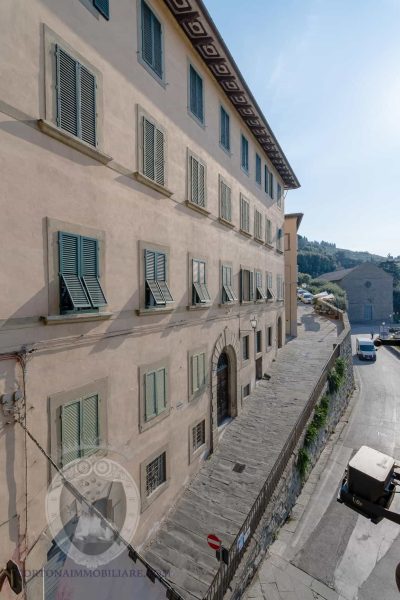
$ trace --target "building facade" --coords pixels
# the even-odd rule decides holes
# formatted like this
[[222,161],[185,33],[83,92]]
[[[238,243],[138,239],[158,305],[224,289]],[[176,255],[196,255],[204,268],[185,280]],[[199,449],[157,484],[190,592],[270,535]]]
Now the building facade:
[[297,234],[303,215],[302,213],[291,213],[285,215],[284,226],[284,248],[285,270],[285,320],[286,336],[297,337],[297,289],[298,269],[297,265],[298,243],[298,239]]
[[[285,337],[283,228],[284,220],[284,191],[299,185],[287,160],[201,1],[179,2],[171,0],[71,0],[3,0],[0,10],[1,78],[0,88],[1,224],[1,397],[11,409],[2,413],[1,470],[0,558],[3,565],[11,556],[33,569],[46,561],[44,498],[53,473],[49,459],[61,467],[91,451],[113,452],[124,464],[140,490],[142,515],[133,542],[141,547],[204,459],[214,449],[223,430],[242,409],[247,396],[276,354]],[[19,418],[48,455],[48,460],[15,419]]]
[[370,262],[366,262],[354,268],[346,269],[324,274],[319,277],[320,280],[335,282],[346,291],[347,295],[349,320],[354,323],[380,321],[390,322],[393,315],[393,277],[382,269]]

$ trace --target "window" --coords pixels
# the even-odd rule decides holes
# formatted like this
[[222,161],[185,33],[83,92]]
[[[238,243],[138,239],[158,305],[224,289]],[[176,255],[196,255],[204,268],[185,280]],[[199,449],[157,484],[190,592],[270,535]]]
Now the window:
[[150,462],[146,466],[146,497],[150,496],[154,491],[166,481],[166,452],[163,453]]
[[269,187],[270,177],[270,173],[266,164],[264,167],[264,190],[266,194],[269,194]]
[[273,279],[271,271],[266,273],[267,293],[267,300],[272,299],[275,297],[273,290]]
[[249,152],[248,141],[242,134],[241,137],[241,166],[243,170],[247,173],[248,173],[249,169]]
[[277,204],[281,209],[282,205],[282,188],[280,184],[278,182],[277,187]]
[[261,212],[257,210],[255,210],[254,229],[254,237],[262,242],[263,238],[263,218]]
[[229,115],[221,105],[220,110],[220,143],[223,148],[229,152],[230,150],[230,120]]
[[272,200],[273,198],[274,200],[274,177],[272,172],[271,171],[269,175],[270,180],[269,185],[269,194]]
[[142,174],[159,185],[165,186],[165,136],[163,131],[153,122],[146,116],[141,116],[142,136],[142,154],[141,158],[142,166]]
[[233,289],[232,280],[232,267],[226,265],[222,265],[222,303],[229,303],[237,301],[237,297]]
[[266,243],[270,245],[272,245],[272,224],[270,219],[266,218]]
[[205,420],[201,420],[197,425],[192,428],[192,448],[193,452],[200,448],[201,446],[205,444]]
[[165,306],[174,301],[167,284],[167,260],[166,253],[145,249],[144,253],[145,267],[145,281],[146,285],[145,294],[145,301],[146,307],[150,307]]
[[232,222],[231,198],[231,188],[226,184],[224,180],[220,177],[219,193],[220,197],[220,218],[228,222]]
[[191,113],[202,123],[204,122],[203,93],[203,80],[191,64],[189,70],[189,108]]
[[191,393],[192,395],[200,391],[204,388],[206,381],[206,374],[205,351],[197,354],[193,354],[191,357]]
[[93,0],[93,5],[103,16],[105,18],[109,21],[109,0]]
[[256,332],[256,353],[261,353],[262,351],[262,331],[260,330]]
[[202,260],[192,259],[192,302],[194,305],[199,304],[207,304],[211,302],[211,299],[207,288],[206,281],[206,262]]
[[249,347],[249,336],[247,335],[242,338],[242,353],[243,361],[249,360],[250,356]]
[[279,301],[281,301],[284,299],[283,286],[283,279],[281,275],[277,275],[277,298],[275,298]]
[[250,233],[250,206],[248,201],[241,194],[240,199],[240,229],[246,233]]
[[144,420],[149,421],[167,409],[167,370],[165,367],[146,373],[145,376],[145,403]]
[[142,48],[141,50],[142,58],[145,62],[160,79],[163,75],[162,64],[162,29],[160,21],[157,18],[146,2],[142,1]]
[[65,313],[84,310],[97,309],[107,304],[99,279],[99,262],[98,258],[99,248],[98,240],[69,233],[58,231],[59,257],[60,299],[60,313]]
[[268,298],[267,297],[263,289],[262,282],[262,273],[259,271],[255,271],[256,285],[256,299],[259,300],[265,300]]
[[241,302],[251,301],[255,300],[254,299],[254,282],[253,271],[248,269],[241,269]]
[[243,386],[242,395],[244,399],[250,395],[250,388],[251,390],[250,384],[246,384],[248,385]]
[[189,154],[189,183],[188,181],[189,199],[190,202],[199,206],[205,208],[206,204],[206,170],[205,165],[201,163],[199,159]]
[[282,245],[283,231],[281,228],[277,228],[276,247],[278,251],[282,251]]
[[99,400],[98,395],[91,395],[66,404],[61,407],[61,457],[63,466],[78,458],[89,455],[96,451],[99,446]]
[[96,123],[96,78],[88,69],[73,58],[56,43],[56,94],[57,116],[57,126],[93,146],[97,146]]
[[261,158],[256,152],[256,162],[255,175],[256,183],[261,186],[262,173],[261,172]]
[[267,328],[266,345],[267,350],[272,347],[272,326],[268,326]]

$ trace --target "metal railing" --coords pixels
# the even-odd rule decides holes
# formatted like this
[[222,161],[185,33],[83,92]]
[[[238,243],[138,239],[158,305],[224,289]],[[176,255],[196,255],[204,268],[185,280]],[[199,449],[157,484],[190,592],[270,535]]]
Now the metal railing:
[[222,600],[235,573],[246,549],[272,497],[274,491],[281,477],[314,409],[327,380],[328,374],[334,365],[336,360],[340,355],[340,348],[345,336],[341,336],[341,342],[335,346],[331,355],[326,364],[306,405],[297,420],[278,458],[237,535],[229,551],[229,557],[228,566],[222,563],[211,584],[203,600]]

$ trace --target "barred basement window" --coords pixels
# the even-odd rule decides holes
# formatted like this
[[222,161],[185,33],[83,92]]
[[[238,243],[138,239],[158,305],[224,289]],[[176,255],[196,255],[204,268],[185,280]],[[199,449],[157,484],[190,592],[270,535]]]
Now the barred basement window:
[[246,384],[248,385],[243,386],[243,390],[242,395],[243,393],[243,398],[245,398],[250,395],[250,384]]
[[85,66],[81,64],[66,52],[57,44],[56,49],[56,93],[57,115],[57,126],[93,146],[97,146],[96,131],[96,77]]
[[206,204],[206,170],[205,165],[201,163],[198,159],[191,155],[189,155],[189,180],[188,184],[189,192],[189,201],[201,207],[205,208]]
[[154,491],[166,481],[166,454],[165,452],[146,465],[146,497],[150,496]]
[[165,137],[163,131],[153,122],[143,116],[142,119],[142,173],[151,180],[160,185],[165,186]]
[[206,280],[206,265],[205,261],[194,259],[192,261],[192,283],[193,287],[192,292],[192,302],[194,305],[199,304],[208,304],[212,301],[207,287]]
[[192,433],[192,447],[193,451],[195,451],[203,445],[205,444],[205,421],[203,420],[194,427],[193,426]]
[[263,238],[263,226],[262,228],[263,223],[263,219],[261,211],[255,210],[254,229],[254,237],[262,242]]
[[232,218],[231,201],[231,188],[225,183],[220,176],[220,184],[219,188],[220,198],[220,217],[226,221],[231,222]]

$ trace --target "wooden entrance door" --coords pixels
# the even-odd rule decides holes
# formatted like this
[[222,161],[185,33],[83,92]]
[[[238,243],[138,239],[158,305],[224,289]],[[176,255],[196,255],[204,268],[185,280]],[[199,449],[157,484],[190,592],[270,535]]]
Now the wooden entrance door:
[[217,425],[219,426],[226,418],[230,416],[229,379],[229,363],[227,355],[223,352],[219,358],[217,368]]

